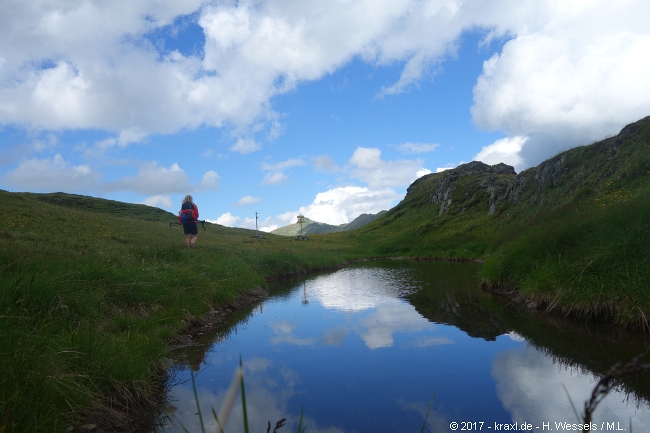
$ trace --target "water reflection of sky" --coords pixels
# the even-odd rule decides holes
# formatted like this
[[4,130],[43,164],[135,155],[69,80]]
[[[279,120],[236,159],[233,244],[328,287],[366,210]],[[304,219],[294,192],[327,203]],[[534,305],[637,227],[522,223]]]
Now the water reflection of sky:
[[[582,411],[584,401],[589,399],[592,390],[599,379],[591,373],[553,363],[552,359],[530,346],[525,346],[516,350],[505,351],[497,355],[493,363],[492,375],[495,379],[499,398],[505,407],[511,414],[514,421],[535,423],[540,424],[545,421],[557,421],[576,422],[576,417],[570,404],[567,391],[578,410]],[[650,406],[645,402],[628,401],[628,396],[621,392],[615,390],[600,403],[594,414],[594,421],[600,426],[602,422],[619,423],[622,427],[628,427],[631,418],[636,431],[645,431],[650,425]]]
[[[268,299],[247,322],[209,353],[197,378],[198,394],[206,420],[213,424],[210,407],[218,411],[241,354],[244,361],[248,418],[253,431],[266,431],[267,423],[287,418],[286,426],[278,432],[295,431],[302,406],[309,432],[371,432],[419,431],[430,400],[435,393],[434,405],[427,419],[428,431],[448,433],[450,421],[482,421],[488,423],[522,421],[534,423],[575,420],[563,387],[563,383],[580,408],[596,381],[592,375],[566,369],[526,343],[516,331],[501,335],[494,341],[471,337],[456,327],[433,323],[423,317],[404,297],[417,290],[408,268],[390,269],[360,267],[315,278],[299,284],[290,296]],[[608,397],[597,412],[603,421],[633,420],[650,425],[646,405],[642,411],[623,403],[624,395],[618,394]],[[187,383],[172,390],[172,403],[177,409],[175,414],[190,432],[200,431],[191,384]],[[235,407],[226,429],[227,433],[243,431],[241,404]],[[461,291],[456,287],[454,304],[462,310]],[[183,431],[174,422],[163,430],[177,432]],[[181,378],[189,378],[189,372],[181,372]]]

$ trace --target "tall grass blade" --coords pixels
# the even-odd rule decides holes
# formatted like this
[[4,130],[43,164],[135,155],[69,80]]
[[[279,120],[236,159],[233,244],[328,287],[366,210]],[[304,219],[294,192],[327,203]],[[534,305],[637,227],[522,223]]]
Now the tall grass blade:
[[306,426],[304,427],[302,427],[303,418],[304,406],[301,409],[301,411],[298,426],[297,433],[304,433],[306,430]]
[[426,426],[427,420],[432,406],[434,402],[435,398],[436,395],[434,394],[431,400],[426,413],[424,419],[423,425],[420,431],[420,433],[423,433]]
[[[243,374],[241,374],[240,377],[240,381],[242,401],[243,414],[244,430],[245,433],[249,433],[247,414],[247,411],[245,395],[244,381]],[[239,367],[241,372],[243,372],[242,360],[240,354],[240,363]]]
[[568,391],[565,385],[563,383],[562,386],[567,396],[573,411],[579,423],[580,422],[583,421],[582,420],[576,408]]
[[172,413],[171,415],[174,419],[178,423],[185,433],[189,433],[189,432],[185,426],[183,424],[176,416],[176,415]]
[[227,425],[228,418],[230,414],[234,401],[236,397],[237,390],[241,383],[240,379],[243,375],[241,364],[235,372],[231,385],[227,393],[218,416],[218,424],[216,432],[219,433],[223,433],[224,432],[223,428]]
[[218,429],[217,431],[218,433],[221,429],[221,425],[218,417],[213,407],[211,407],[211,411],[216,422],[218,427],[217,427]]
[[191,378],[192,386],[196,404],[202,433],[205,433],[205,431],[202,414],[201,411],[199,401],[194,374],[195,373],[191,372]]

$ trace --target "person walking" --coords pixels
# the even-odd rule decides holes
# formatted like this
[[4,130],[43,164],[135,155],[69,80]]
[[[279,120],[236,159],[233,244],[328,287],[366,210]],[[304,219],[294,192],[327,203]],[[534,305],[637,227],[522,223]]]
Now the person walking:
[[193,203],[193,198],[191,195],[187,195],[183,200],[181,208],[179,212],[179,221],[183,226],[184,233],[186,237],[187,248],[193,248],[196,242],[198,233],[198,227],[196,221],[199,216],[198,208],[196,204]]

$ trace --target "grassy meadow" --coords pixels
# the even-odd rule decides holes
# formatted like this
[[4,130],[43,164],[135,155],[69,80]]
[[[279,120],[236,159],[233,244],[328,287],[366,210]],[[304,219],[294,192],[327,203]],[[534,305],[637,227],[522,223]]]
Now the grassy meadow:
[[133,420],[124,414],[141,411],[157,393],[164,370],[163,360],[170,341],[193,320],[219,305],[232,300],[241,292],[264,285],[265,277],[336,265],[365,254],[343,239],[314,238],[307,242],[266,234],[264,239],[253,238],[251,231],[206,224],[207,231],[200,230],[196,248],[187,250],[180,226],[169,227],[176,217],[158,209],[62,194],[38,195],[0,192],[3,207],[0,233],[0,432],[64,431],[81,423],[116,424]]

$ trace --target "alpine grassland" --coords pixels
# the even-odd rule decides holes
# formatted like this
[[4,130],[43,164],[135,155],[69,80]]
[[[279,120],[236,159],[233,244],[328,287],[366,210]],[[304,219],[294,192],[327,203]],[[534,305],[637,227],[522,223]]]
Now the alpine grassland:
[[3,206],[0,253],[0,432],[54,432],[90,424],[118,426],[134,422],[133,414],[146,413],[160,392],[165,376],[164,360],[170,341],[199,318],[246,291],[265,284],[265,278],[334,265],[365,255],[349,243],[325,238],[299,242],[289,238],[265,234],[263,239],[252,237],[253,232],[207,224],[205,232],[201,228],[195,249],[186,248],[182,228],[168,224],[177,220],[174,215],[155,208],[63,194],[25,194],[0,191]]
[[621,197],[619,203],[602,206],[595,200],[585,203],[577,203],[547,214],[534,225],[521,231],[516,240],[505,244],[486,258],[483,274],[487,281],[494,282],[498,285],[518,289],[518,295],[532,299],[546,310],[558,309],[566,313],[603,319],[648,331],[647,315],[650,310],[650,211],[649,188],[644,188],[625,198]]
[[0,433],[69,431],[96,424],[103,429],[135,424],[154,412],[166,382],[165,356],[175,338],[215,310],[271,279],[340,265],[355,260],[378,257],[483,261],[484,288],[502,293],[537,309],[602,320],[648,332],[650,315],[650,117],[626,126],[618,135],[590,145],[571,149],[520,173],[505,164],[488,165],[475,161],[444,172],[428,174],[413,182],[400,204],[358,230],[310,236],[306,241],[271,234],[255,237],[253,231],[208,224],[199,233],[196,248],[187,249],[181,227],[168,225],[177,217],[158,208],[61,193],[49,194],[0,192]]

